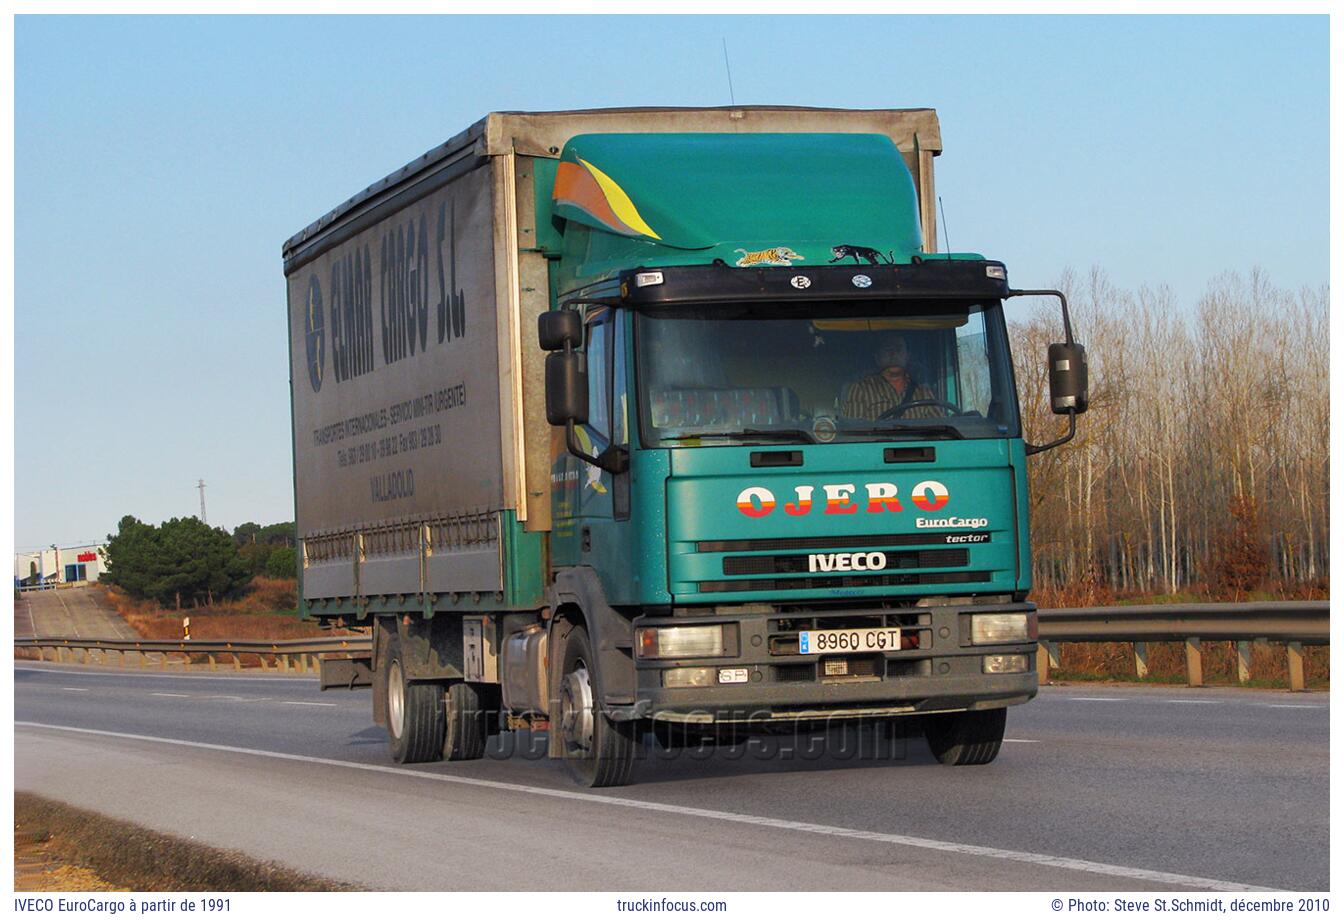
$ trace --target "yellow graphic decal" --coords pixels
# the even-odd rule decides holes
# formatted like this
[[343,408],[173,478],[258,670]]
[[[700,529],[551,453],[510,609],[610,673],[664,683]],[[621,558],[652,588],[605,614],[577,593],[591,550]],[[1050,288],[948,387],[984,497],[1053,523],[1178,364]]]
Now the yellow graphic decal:
[[580,162],[595,178],[615,215],[631,229],[655,239],[662,239],[644,220],[627,194],[617,183],[594,165],[580,158]]

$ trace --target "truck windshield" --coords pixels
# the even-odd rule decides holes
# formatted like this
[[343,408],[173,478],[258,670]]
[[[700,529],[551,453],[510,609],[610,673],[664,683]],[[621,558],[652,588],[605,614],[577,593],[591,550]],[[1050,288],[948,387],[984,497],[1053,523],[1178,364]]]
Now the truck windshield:
[[1020,428],[1001,304],[897,301],[880,303],[677,306],[643,312],[637,316],[637,354],[641,432],[647,446],[717,445],[721,444],[1017,437]]

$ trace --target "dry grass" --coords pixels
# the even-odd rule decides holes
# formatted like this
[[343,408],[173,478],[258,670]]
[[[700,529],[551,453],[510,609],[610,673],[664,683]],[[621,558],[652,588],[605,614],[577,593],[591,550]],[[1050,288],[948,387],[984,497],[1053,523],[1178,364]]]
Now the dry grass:
[[17,891],[335,891],[356,890],[349,886],[257,860],[237,851],[220,850],[27,793],[15,793],[15,887]]
[[317,622],[299,619],[296,609],[296,580],[257,576],[252,581],[246,595],[239,599],[208,606],[178,609],[164,608],[152,601],[135,600],[113,586],[99,586],[107,595],[107,600],[142,637],[155,639],[182,639],[182,620],[189,616],[192,639],[301,639],[333,634],[319,628]]
[[1103,584],[1086,580],[1066,585],[1045,585],[1032,590],[1031,598],[1041,609],[1139,604],[1234,602],[1284,600],[1327,600],[1329,596],[1328,581],[1323,579],[1316,582],[1287,584],[1280,582],[1266,583],[1248,593],[1239,593],[1231,588],[1201,584],[1186,587],[1176,594],[1145,594],[1134,592],[1118,592]]
[[[1061,643],[1060,648],[1060,669],[1051,671],[1051,679],[1070,680],[1102,679],[1126,681],[1136,681],[1132,644],[1114,642],[1110,643]],[[1250,687],[1288,687],[1287,654],[1283,644],[1273,643],[1265,645],[1252,644],[1251,676]],[[1148,643],[1148,682],[1184,684],[1187,680],[1184,644],[1177,642]],[[1201,642],[1204,682],[1213,685],[1238,685],[1236,642]],[[1313,689],[1329,689],[1329,646],[1307,646],[1303,651],[1306,685]]]

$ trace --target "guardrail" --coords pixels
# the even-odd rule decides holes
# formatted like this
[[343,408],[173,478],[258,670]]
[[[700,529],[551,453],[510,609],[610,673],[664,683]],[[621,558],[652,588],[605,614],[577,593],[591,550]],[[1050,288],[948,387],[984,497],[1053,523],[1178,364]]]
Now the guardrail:
[[1302,654],[1303,646],[1329,644],[1329,601],[1266,602],[1114,606],[1095,608],[1063,608],[1039,611],[1039,649],[1037,657],[1038,674],[1042,682],[1048,679],[1050,668],[1060,668],[1060,642],[1132,642],[1136,677],[1148,676],[1148,641],[1181,641],[1185,646],[1187,681],[1191,687],[1203,686],[1202,641],[1233,641],[1237,643],[1238,679],[1243,684],[1251,679],[1252,644],[1283,643],[1286,649],[1290,690],[1305,690],[1305,674]]
[[[1187,679],[1190,686],[1203,686],[1202,641],[1236,641],[1240,682],[1250,681],[1252,644],[1283,643],[1286,649],[1290,690],[1306,689],[1302,646],[1329,644],[1329,601],[1147,605],[1045,609],[1039,611],[1038,675],[1044,683],[1051,668],[1059,669],[1061,642],[1132,642],[1136,677],[1148,676],[1148,642],[1177,641],[1185,644]],[[37,648],[42,661],[50,650],[53,661],[80,660],[89,664],[96,651],[108,664],[107,653],[118,652],[117,664],[126,667],[128,654],[137,654],[140,668],[156,661],[160,668],[167,668],[170,655],[179,654],[187,664],[193,655],[205,655],[210,669],[217,669],[219,657],[230,656],[235,669],[241,669],[240,654],[258,654],[265,670],[270,657],[280,671],[316,669],[321,654],[348,657],[371,654],[371,638],[362,635],[293,640],[112,640],[55,637],[14,639],[16,648]]]
[[[181,664],[188,667],[193,656],[205,656],[210,670],[217,670],[220,658],[231,658],[234,670],[242,669],[241,654],[258,655],[263,670],[296,671],[304,673],[317,668],[317,660],[324,655],[346,657],[371,653],[372,639],[365,636],[337,636],[292,640],[127,640],[54,637],[15,638],[15,648],[37,648],[40,659],[58,662],[115,664],[123,668],[131,665],[127,655],[136,655],[135,662],[141,669],[155,663],[160,669],[168,668],[173,655],[181,655]],[[115,663],[110,658],[110,653],[118,654]],[[95,652],[102,661],[95,660]]]

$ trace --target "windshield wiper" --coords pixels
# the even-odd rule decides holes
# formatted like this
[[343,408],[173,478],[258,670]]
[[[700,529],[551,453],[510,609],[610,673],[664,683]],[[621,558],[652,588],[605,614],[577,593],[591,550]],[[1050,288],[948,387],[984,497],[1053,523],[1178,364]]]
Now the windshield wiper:
[[840,428],[838,433],[845,434],[876,435],[907,434],[920,434],[941,435],[955,439],[964,439],[965,435],[955,426],[943,424],[933,424],[911,425],[896,424],[891,426],[864,428]]
[[667,441],[683,441],[710,438],[757,438],[792,441],[801,439],[804,443],[816,443],[810,432],[800,429],[764,429],[746,428],[738,431],[712,432],[696,432],[664,437],[660,440]]

